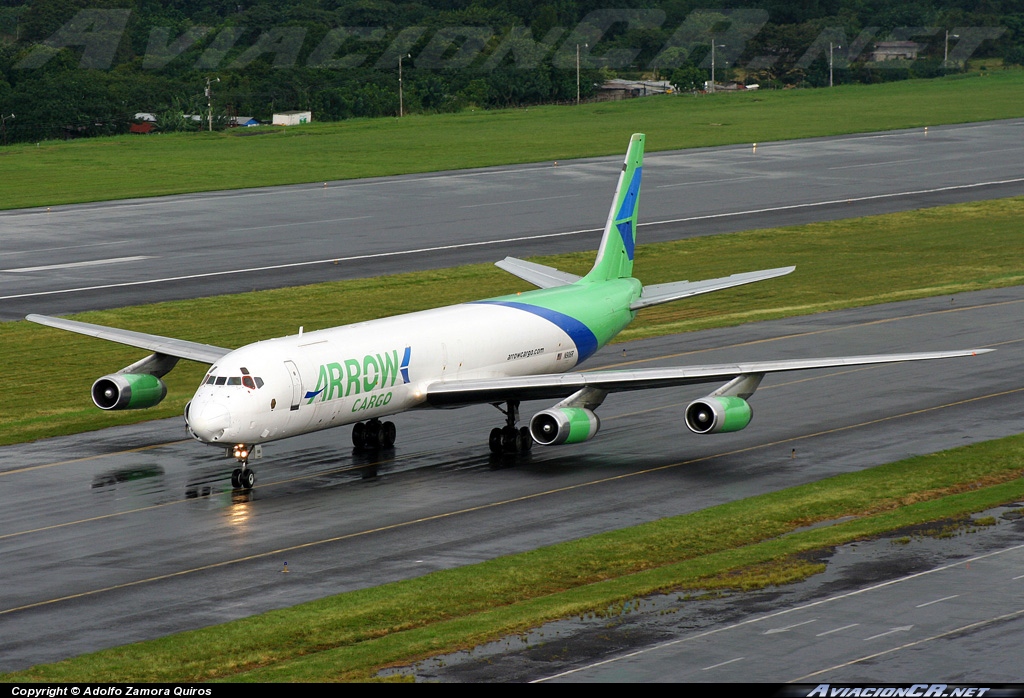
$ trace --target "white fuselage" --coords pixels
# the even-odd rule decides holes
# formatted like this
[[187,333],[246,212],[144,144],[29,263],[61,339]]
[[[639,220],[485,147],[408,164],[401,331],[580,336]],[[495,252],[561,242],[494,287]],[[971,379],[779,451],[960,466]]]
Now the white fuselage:
[[424,404],[426,387],[433,382],[461,379],[488,378],[564,372],[574,367],[579,359],[577,347],[569,335],[557,325],[537,315],[514,307],[484,303],[469,303],[258,342],[225,354],[210,370],[186,410],[188,426],[197,440],[215,445],[256,444],[401,412]]

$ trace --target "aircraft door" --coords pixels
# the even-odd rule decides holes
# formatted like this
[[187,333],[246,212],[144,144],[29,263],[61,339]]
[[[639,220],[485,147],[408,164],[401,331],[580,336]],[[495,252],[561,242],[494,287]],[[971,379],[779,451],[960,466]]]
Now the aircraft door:
[[299,409],[302,393],[302,385],[301,378],[295,363],[290,360],[285,360],[285,365],[288,370],[292,386],[292,392],[290,410],[295,411]]

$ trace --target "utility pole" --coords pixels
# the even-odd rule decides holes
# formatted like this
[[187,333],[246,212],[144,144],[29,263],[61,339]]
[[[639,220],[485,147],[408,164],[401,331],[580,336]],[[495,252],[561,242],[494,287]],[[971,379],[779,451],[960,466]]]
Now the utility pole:
[[212,97],[211,80],[214,80],[219,83],[220,81],[219,77],[212,79],[208,77],[206,81],[205,95],[208,101],[208,130],[212,133]]
[[[715,84],[715,57],[716,43],[713,36],[712,38],[711,47],[712,64],[711,71],[711,83],[710,92],[714,93],[716,91]],[[725,47],[725,45],[717,45],[717,47]]]
[[398,73],[400,108],[399,117],[405,116],[404,115],[403,86],[402,65],[404,58],[411,57],[411,54],[399,54],[399,68]]
[[[576,43],[576,77],[577,89],[576,104],[579,105],[581,100],[580,81],[580,45]],[[590,44],[585,43],[583,48],[587,48]]]

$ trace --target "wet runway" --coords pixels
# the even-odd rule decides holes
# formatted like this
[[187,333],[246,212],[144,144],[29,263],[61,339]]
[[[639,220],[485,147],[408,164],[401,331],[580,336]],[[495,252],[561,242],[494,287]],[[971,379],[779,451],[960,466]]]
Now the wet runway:
[[[491,263],[507,255],[526,256],[596,249],[624,154],[609,157],[475,170],[19,210],[0,212],[0,320],[20,319],[29,313],[57,314],[472,263]],[[1019,119],[872,134],[652,153],[646,155],[638,242],[642,244],[699,235],[835,219],[1024,194],[1024,122]],[[657,134],[648,134],[648,147],[657,148]]]
[[[1024,286],[844,311],[615,345],[595,355],[589,367],[629,364],[642,366],[992,346],[997,352],[969,359],[801,373],[767,378],[753,399],[754,421],[744,432],[696,437],[681,426],[684,404],[716,387],[611,395],[600,409],[604,427],[595,439],[575,446],[536,448],[528,461],[510,462],[487,455],[486,434],[502,417],[491,406],[400,414],[395,452],[374,462],[351,452],[348,427],[271,444],[255,466],[258,486],[245,496],[233,493],[228,480],[234,461],[221,459],[217,451],[185,439],[182,420],[168,420],[0,449],[0,670],[11,670],[92,650],[228,620],[325,596],[651,520],[928,452],[1019,432],[1024,416]],[[523,404],[524,418],[549,404]]]

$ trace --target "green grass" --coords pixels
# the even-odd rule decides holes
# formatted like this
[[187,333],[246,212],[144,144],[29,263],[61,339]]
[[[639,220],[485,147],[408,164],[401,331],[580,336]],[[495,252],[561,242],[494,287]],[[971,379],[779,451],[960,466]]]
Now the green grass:
[[[716,236],[638,247],[635,272],[644,283],[723,276],[736,272],[795,264],[798,271],[786,277],[644,310],[619,338],[630,339],[938,295],[1022,284],[1024,272],[1019,256],[1006,253],[1020,247],[1020,222],[1024,217],[1024,198],[1015,198],[834,222]],[[465,267],[118,309],[75,316],[82,320],[229,347],[296,332],[300,324],[308,331],[337,325],[339,317],[354,322],[528,289],[526,284],[488,264]],[[142,358],[142,351],[23,322],[0,323],[0,359],[8,369],[0,372],[0,445],[181,414],[206,367],[184,361],[167,376],[168,398],[158,407],[143,411],[101,412],[90,403],[89,390],[93,380]],[[593,261],[593,252],[538,259],[569,271],[584,272]],[[31,386],[32,400],[26,399],[26,386]]]
[[286,128],[239,129],[226,132],[133,136],[13,145],[0,149],[0,208],[48,206],[77,202],[366,177],[619,154],[632,132],[646,131],[649,151],[810,137],[1024,116],[1024,71],[1010,70],[868,86],[854,85],[814,90],[790,90],[696,96],[670,95],[617,102],[494,111],[468,111],[457,114],[357,120]]
[[249,681],[368,680],[382,667],[394,666],[520,632],[558,618],[620,613],[628,602],[650,594],[677,590],[746,589],[790,582],[823,570],[809,553],[928,522],[955,519],[1024,497],[1024,434],[894,463],[638,526],[374,588],[357,591],[213,627],[96,653],[0,677],[0,682],[47,681],[103,682],[228,680]]

